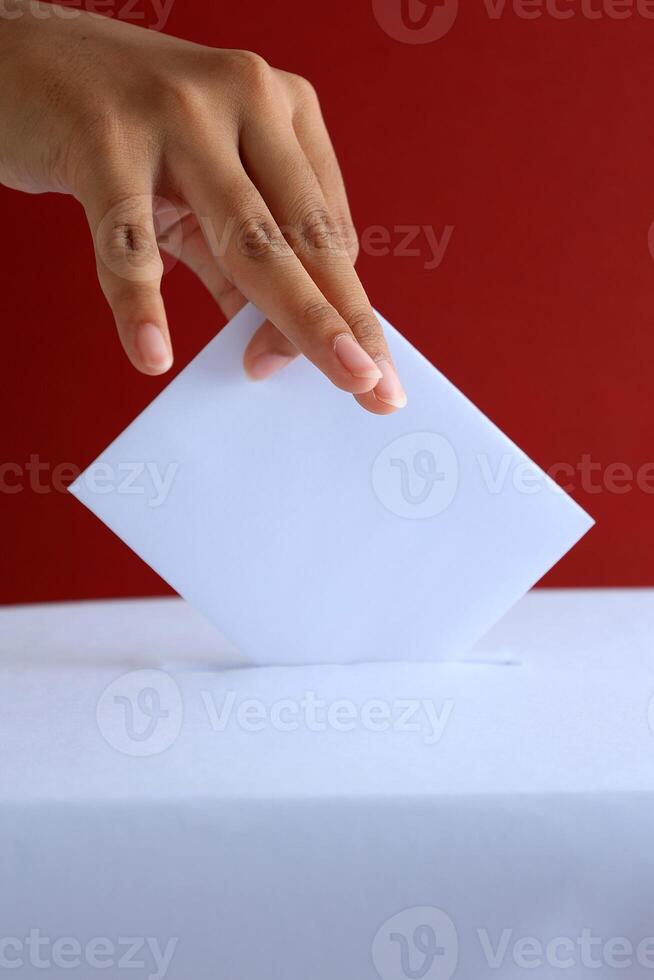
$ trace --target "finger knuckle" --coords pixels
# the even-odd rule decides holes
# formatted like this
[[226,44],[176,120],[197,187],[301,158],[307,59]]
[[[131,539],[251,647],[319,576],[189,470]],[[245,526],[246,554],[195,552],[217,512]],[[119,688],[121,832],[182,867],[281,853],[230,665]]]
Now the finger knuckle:
[[312,332],[319,333],[326,333],[334,327],[336,317],[334,308],[326,301],[312,301],[303,306],[301,317],[303,325]]
[[359,342],[374,359],[384,353],[385,344],[382,329],[374,314],[369,310],[361,310],[352,312],[347,318],[348,323]]
[[140,217],[132,213],[132,205],[127,201],[112,208],[98,228],[96,244],[99,259],[113,272],[123,278],[134,281],[148,281],[160,278],[163,273],[163,265],[155,237],[145,221]]
[[289,73],[288,78],[289,84],[294,92],[297,100],[307,106],[319,104],[319,99],[317,91],[314,85],[305,77],[297,74]]
[[238,218],[236,230],[236,244],[238,252],[247,259],[264,260],[288,252],[288,245],[273,221],[265,215],[259,214],[248,214]]
[[299,222],[299,236],[301,246],[315,251],[340,250],[343,244],[340,237],[339,230],[336,223],[326,209],[320,206],[313,206],[303,212]]
[[238,78],[239,84],[258,93],[269,91],[274,80],[273,70],[262,56],[247,50],[239,50],[232,53],[232,66]]
[[167,79],[157,87],[157,93],[156,102],[158,111],[164,120],[174,122],[179,121],[185,126],[191,123],[195,123],[207,113],[207,97],[201,86],[191,79],[177,77]]

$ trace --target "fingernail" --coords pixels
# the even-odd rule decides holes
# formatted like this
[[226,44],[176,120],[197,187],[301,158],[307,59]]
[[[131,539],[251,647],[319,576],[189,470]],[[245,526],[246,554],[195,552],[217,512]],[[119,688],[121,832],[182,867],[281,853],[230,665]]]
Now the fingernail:
[[382,373],[372,359],[353,337],[348,334],[341,334],[333,341],[333,349],[344,368],[353,376],[361,379],[378,380],[382,378]]
[[248,374],[254,380],[263,380],[273,375],[293,361],[294,357],[273,353],[265,353],[258,356],[252,361],[248,367]]
[[382,378],[373,390],[375,397],[381,401],[396,408],[402,408],[406,406],[407,402],[407,397],[394,367],[389,361],[384,359],[377,363],[382,372]]
[[137,351],[145,367],[161,372],[165,372],[171,367],[173,359],[168,345],[159,327],[151,323],[146,323],[139,326],[135,340]]

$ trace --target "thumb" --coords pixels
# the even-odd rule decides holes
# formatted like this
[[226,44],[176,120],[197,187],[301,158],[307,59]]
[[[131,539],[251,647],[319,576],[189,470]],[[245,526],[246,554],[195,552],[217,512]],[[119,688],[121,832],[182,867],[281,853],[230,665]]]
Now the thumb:
[[288,364],[298,356],[299,351],[270,321],[266,321],[255,333],[251,339],[244,353],[244,366],[247,373],[253,380],[264,380]]

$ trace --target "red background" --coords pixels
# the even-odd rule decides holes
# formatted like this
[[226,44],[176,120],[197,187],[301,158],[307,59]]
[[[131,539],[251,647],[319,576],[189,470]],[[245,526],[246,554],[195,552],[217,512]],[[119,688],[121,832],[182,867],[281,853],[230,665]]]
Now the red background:
[[[308,76],[317,87],[344,171],[358,227],[424,224],[455,229],[442,265],[431,273],[422,268],[426,257],[361,256],[359,270],[374,303],[463,390],[545,468],[562,461],[575,466],[586,453],[604,468],[619,461],[635,470],[653,460],[654,264],[648,248],[648,229],[654,217],[654,22],[636,14],[622,21],[606,15],[590,20],[573,1],[574,18],[526,20],[508,5],[500,19],[491,19],[482,0],[467,1],[449,34],[425,45],[399,43],[380,29],[369,1],[306,4],[305,0],[254,0],[240,4],[177,0],[165,30],[201,43],[257,50],[273,64]],[[34,453],[51,468],[64,461],[84,466],[148,403],[165,382],[137,375],[122,354],[95,278],[89,234],[79,205],[59,196],[32,197],[0,188],[2,223],[2,460],[26,464]],[[68,494],[27,489],[2,496],[0,598],[8,602],[162,593],[169,589],[135,556]],[[547,585],[654,585],[654,495],[635,486],[623,493],[585,491],[578,476],[573,496],[597,519],[597,528],[544,580]],[[210,298],[186,270],[178,266],[165,277],[164,288],[180,369],[223,323]]]

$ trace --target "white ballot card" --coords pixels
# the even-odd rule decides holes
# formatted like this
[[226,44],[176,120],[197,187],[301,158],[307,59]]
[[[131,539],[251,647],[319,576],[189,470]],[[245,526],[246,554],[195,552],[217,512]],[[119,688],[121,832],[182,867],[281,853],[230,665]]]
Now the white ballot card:
[[594,521],[382,317],[380,318],[409,400],[406,408],[384,417],[369,414],[303,358],[264,383],[247,380],[242,367],[243,350],[265,316],[248,304],[76,480],[70,490],[181,595],[206,615],[243,655],[257,664],[452,659],[467,651],[591,526]]

